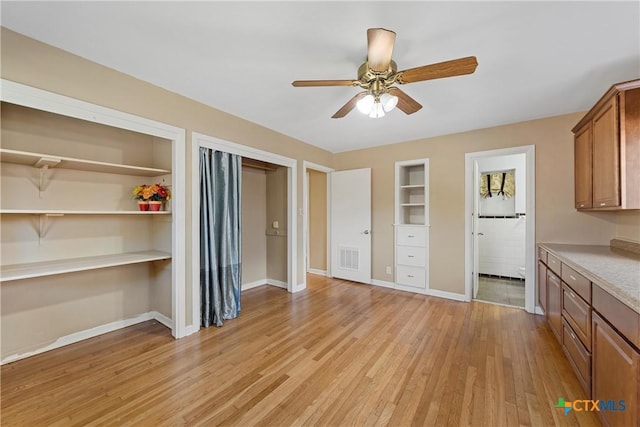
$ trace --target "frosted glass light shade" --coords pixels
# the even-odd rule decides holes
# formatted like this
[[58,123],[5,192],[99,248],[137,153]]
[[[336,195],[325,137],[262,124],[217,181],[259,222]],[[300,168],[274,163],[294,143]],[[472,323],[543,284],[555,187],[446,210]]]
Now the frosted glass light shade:
[[369,94],[366,95],[366,96],[359,100],[356,104],[357,109],[362,113],[365,114],[370,114],[371,111],[374,103],[374,99],[373,95]]
[[374,103],[370,113],[369,112],[369,117],[372,118],[379,118],[384,116],[385,112],[381,103],[379,102],[375,102],[377,103]]
[[388,93],[383,93],[380,98],[380,102],[385,112],[389,112],[395,108],[398,102],[398,97],[390,94]]

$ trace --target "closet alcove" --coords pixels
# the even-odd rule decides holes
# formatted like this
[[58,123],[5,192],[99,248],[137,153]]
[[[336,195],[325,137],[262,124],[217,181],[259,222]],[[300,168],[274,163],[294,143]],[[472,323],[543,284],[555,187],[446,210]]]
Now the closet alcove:
[[242,162],[242,291],[267,284],[287,289],[287,232],[288,226],[287,171],[286,167],[254,159],[243,157]]

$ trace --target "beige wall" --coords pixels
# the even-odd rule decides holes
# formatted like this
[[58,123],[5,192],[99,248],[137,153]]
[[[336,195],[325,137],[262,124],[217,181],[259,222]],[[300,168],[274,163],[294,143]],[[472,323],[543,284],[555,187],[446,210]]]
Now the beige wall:
[[616,237],[623,239],[630,240],[640,243],[640,211],[631,211],[627,212],[617,212]]
[[327,199],[326,174],[322,172],[309,169],[309,205],[308,209],[309,219],[309,268],[324,271],[326,271],[327,239]]
[[394,161],[420,158],[430,158],[430,288],[464,294],[464,199],[464,174],[465,153],[525,145],[535,145],[536,155],[536,240],[542,242],[560,242],[606,244],[619,232],[627,233],[626,228],[618,224],[617,213],[578,213],[573,206],[573,138],[571,129],[584,114],[578,113],[468,132],[337,154],[334,167],[338,170],[372,167],[372,220],[373,224],[372,247],[373,279],[392,281],[392,276],[385,274],[385,266],[393,266],[393,245]]
[[[267,211],[266,236],[267,242],[267,278],[283,283],[287,282],[287,234],[288,221],[287,208],[288,204],[287,191],[287,168],[283,167],[279,167],[274,171],[268,171],[267,176],[266,189]],[[274,228],[274,222],[278,222],[278,227]]]
[[243,166],[242,173],[242,284],[245,285],[260,281],[264,284],[267,277],[267,239],[265,233],[267,221],[267,214],[266,175],[264,171]]

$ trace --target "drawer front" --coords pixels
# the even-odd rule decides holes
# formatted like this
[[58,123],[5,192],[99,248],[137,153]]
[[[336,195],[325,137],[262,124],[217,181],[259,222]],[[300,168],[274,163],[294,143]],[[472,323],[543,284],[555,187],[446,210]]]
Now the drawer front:
[[426,247],[426,233],[424,228],[412,227],[403,227],[399,226],[397,229],[397,245],[407,246],[411,246]]
[[426,285],[425,276],[425,268],[402,266],[397,266],[396,273],[396,282],[401,285],[411,286],[414,287],[424,289]]
[[547,258],[547,264],[550,269],[555,273],[560,276],[561,274],[561,263],[559,259],[550,253],[548,253]]
[[538,248],[538,256],[539,260],[546,264],[547,264],[547,256],[548,252],[544,249],[540,248]]
[[596,311],[612,325],[634,345],[640,349],[640,315],[614,297],[594,283],[592,286],[593,300],[593,309]]
[[402,265],[412,266],[419,267],[424,267],[426,258],[426,250],[424,247],[398,246],[397,249],[397,256],[396,263]]
[[561,274],[562,280],[566,283],[586,301],[589,303],[591,302],[591,282],[586,278],[567,265],[562,262],[561,269]]
[[563,283],[562,313],[567,322],[571,325],[574,331],[587,349],[591,349],[591,311],[590,306],[577,295],[570,287]]
[[573,368],[583,388],[589,397],[591,396],[591,356],[581,343],[577,336],[567,322],[563,322],[563,349]]

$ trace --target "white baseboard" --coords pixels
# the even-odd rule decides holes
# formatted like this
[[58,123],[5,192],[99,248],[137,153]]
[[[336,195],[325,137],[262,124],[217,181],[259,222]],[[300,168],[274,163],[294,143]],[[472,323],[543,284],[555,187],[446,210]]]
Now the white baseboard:
[[439,290],[429,289],[424,292],[413,291],[411,287],[403,286],[397,284],[393,282],[372,279],[371,284],[377,286],[399,290],[419,294],[424,294],[437,297],[444,298],[457,301],[467,302],[464,294],[460,294],[443,291]]
[[325,276],[326,278],[327,274],[326,270],[322,270],[310,268],[307,269],[308,273],[324,276]]
[[466,302],[467,302],[466,298],[464,294],[461,294],[444,291],[432,289],[428,289],[430,290],[427,290],[427,295],[443,298],[457,301]]
[[43,347],[29,352],[16,354],[5,357],[0,361],[0,365],[12,362],[39,354],[71,344],[117,330],[153,319],[158,321],[171,329],[173,323],[170,319],[160,313],[152,311],[144,313],[132,318],[120,320],[81,331],[70,334],[59,338],[54,342]]
[[393,282],[384,281],[375,279],[372,279],[371,282],[372,285],[383,287],[387,288],[396,289],[396,284]]
[[261,279],[253,282],[242,284],[241,288],[241,292],[247,290],[267,284],[267,279],[265,278],[266,279]]
[[304,282],[296,285],[292,292],[293,293],[299,292],[305,290],[306,288],[306,282]]
[[278,287],[286,289],[288,289],[288,283],[273,279],[266,279],[266,283],[269,285]]
[[545,313],[544,312],[540,306],[536,305],[534,309],[534,314],[541,315],[545,315]]
[[172,319],[171,319],[160,312],[154,311],[149,312],[149,313],[153,319],[154,319],[169,329],[172,330],[174,325]]

